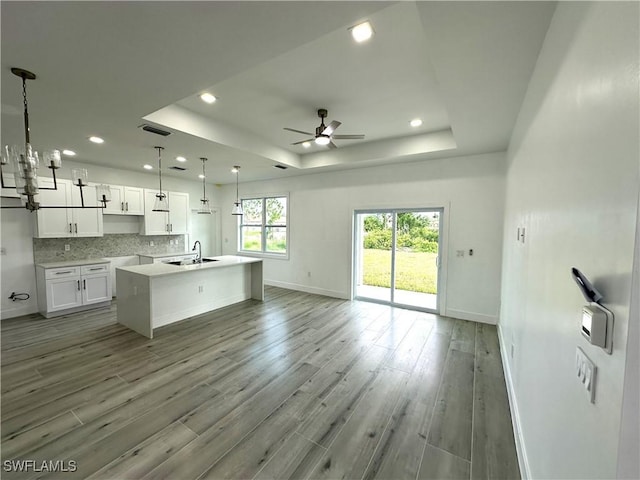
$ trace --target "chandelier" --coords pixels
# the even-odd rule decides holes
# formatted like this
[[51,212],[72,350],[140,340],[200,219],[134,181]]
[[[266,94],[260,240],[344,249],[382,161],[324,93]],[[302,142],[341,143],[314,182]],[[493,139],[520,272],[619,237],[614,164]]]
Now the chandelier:
[[[13,165],[13,174],[17,193],[23,197],[26,209],[32,212],[44,208],[105,208],[107,202],[111,200],[110,190],[107,185],[100,185],[96,187],[98,199],[103,204],[99,206],[84,206],[83,188],[88,186],[88,175],[86,169],[72,169],[72,183],[80,188],[81,206],[63,205],[56,206],[48,205],[41,205],[34,197],[39,194],[39,190],[57,190],[56,170],[60,168],[62,164],[60,150],[45,151],[42,156],[44,164],[52,171],[53,187],[43,187],[38,185],[37,171],[40,165],[40,156],[31,146],[26,81],[36,79],[36,75],[28,70],[13,67],[10,72],[22,79],[24,131],[25,139],[24,148],[16,146],[5,146],[0,157],[0,183],[3,188],[12,188],[5,184],[3,168],[10,163]],[[4,206],[0,208],[23,208],[23,206]]]

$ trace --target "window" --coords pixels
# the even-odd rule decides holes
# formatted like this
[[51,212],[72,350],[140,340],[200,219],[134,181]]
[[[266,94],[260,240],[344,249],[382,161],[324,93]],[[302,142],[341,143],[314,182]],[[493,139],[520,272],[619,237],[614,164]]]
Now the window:
[[288,252],[287,218],[288,214],[288,198],[283,196],[241,199],[243,214],[240,221],[240,233],[239,250],[243,252],[281,256],[286,256]]

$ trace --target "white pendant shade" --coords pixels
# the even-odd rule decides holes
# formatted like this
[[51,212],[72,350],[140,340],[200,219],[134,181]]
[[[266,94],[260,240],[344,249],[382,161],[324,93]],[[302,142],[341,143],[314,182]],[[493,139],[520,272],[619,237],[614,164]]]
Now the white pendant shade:
[[168,201],[165,194],[163,193],[158,193],[160,194],[156,194],[156,197],[152,211],[161,212],[169,212],[169,208]]
[[232,211],[232,215],[243,215],[243,210],[240,202],[235,202]]

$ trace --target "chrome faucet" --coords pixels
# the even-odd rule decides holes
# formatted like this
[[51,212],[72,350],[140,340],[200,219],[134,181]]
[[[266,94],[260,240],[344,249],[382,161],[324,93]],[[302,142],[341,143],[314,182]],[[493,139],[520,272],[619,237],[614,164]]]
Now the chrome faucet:
[[195,262],[200,263],[202,263],[201,244],[201,242],[199,241],[195,241],[192,251],[196,251],[196,246],[198,250],[198,253],[196,257]]

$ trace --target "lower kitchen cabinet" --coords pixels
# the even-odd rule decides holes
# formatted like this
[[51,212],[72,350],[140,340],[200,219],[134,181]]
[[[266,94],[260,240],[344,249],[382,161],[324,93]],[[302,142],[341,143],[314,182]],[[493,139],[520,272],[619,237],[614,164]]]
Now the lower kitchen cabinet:
[[39,311],[47,318],[87,309],[108,306],[111,302],[112,295],[110,265],[108,261],[98,262],[94,260],[89,263],[85,261],[59,262],[47,264],[40,264],[36,266],[36,275]]

